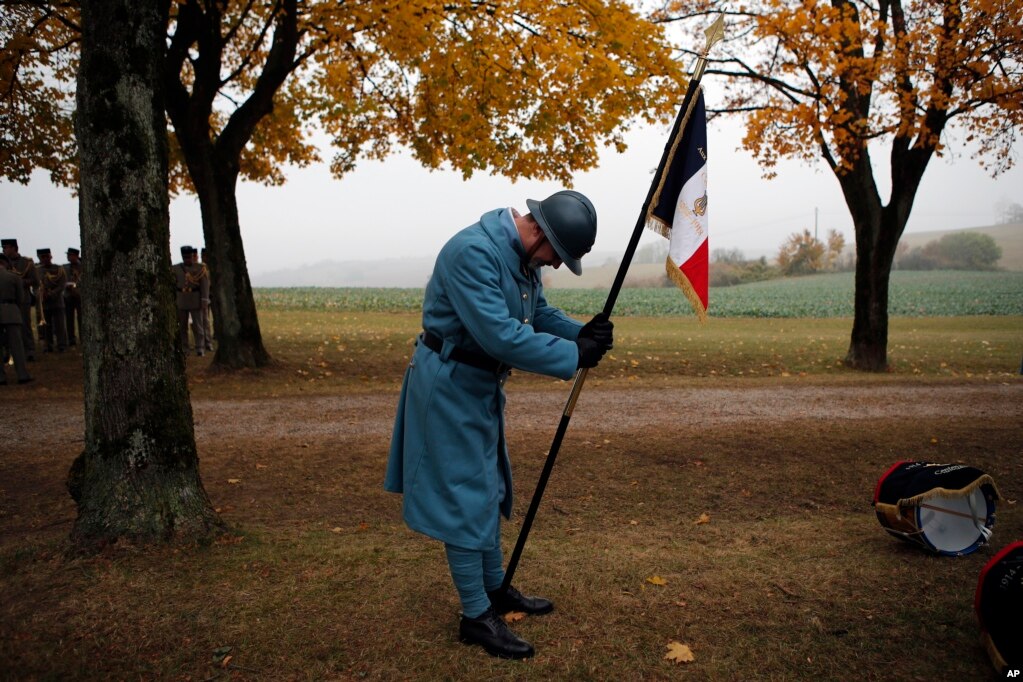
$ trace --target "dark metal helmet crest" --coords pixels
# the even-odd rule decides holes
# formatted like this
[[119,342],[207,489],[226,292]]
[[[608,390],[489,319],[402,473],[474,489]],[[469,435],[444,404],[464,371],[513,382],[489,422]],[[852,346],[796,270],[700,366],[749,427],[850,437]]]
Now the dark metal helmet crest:
[[562,190],[539,202],[527,198],[527,206],[562,261],[576,276],[581,274],[581,258],[590,251],[595,241],[597,226],[596,212],[590,200],[581,193],[570,190]]

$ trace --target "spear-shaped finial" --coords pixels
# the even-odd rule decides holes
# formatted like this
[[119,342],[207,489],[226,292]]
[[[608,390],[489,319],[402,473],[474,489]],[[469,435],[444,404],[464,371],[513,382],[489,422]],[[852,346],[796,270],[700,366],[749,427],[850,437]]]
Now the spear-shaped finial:
[[714,44],[724,39],[724,20],[723,15],[719,15],[714,23],[705,30],[706,40],[706,45],[702,55],[706,57]]
[[713,45],[724,39],[725,34],[724,29],[724,19],[722,15],[719,15],[713,24],[705,30],[706,40],[705,46],[698,60],[691,80],[698,81],[701,79],[706,67],[706,60]]

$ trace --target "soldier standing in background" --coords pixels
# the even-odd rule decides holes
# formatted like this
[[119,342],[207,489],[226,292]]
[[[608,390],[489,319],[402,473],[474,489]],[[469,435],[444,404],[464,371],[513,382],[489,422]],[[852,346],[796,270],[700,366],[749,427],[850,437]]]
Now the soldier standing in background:
[[77,337],[81,335],[81,297],[80,284],[82,272],[82,265],[80,259],[80,250],[73,248],[68,248],[67,255],[69,262],[63,265],[67,280],[64,297],[66,328],[69,346],[75,346]]
[[[211,300],[207,299],[206,304],[206,313],[202,316],[205,339],[205,350],[212,351],[214,346],[212,344],[213,336],[212,332],[213,328],[211,319],[212,311],[212,304]],[[201,263],[209,270],[209,265],[207,259],[207,250],[204,246],[200,252]]]
[[195,262],[198,250],[191,246],[181,246],[182,262],[173,266],[176,279],[178,319],[182,349],[186,354],[189,348],[188,337],[189,316],[191,318],[192,332],[197,356],[203,356],[206,348],[203,320],[209,299],[209,274],[204,264]]
[[0,385],[6,385],[7,381],[5,367],[7,353],[13,358],[18,383],[23,384],[32,381],[27,369],[22,329],[22,317],[23,301],[27,296],[21,278],[9,270],[10,263],[6,255],[0,255],[0,345],[7,349],[0,356],[4,359],[0,364]]
[[44,314],[43,337],[46,352],[53,352],[55,344],[57,350],[62,353],[66,351],[68,342],[65,321],[65,310],[64,297],[67,281],[66,273],[63,267],[52,262],[52,254],[49,248],[37,249],[37,255],[40,262],[37,272],[40,283],[37,293]]
[[17,239],[1,239],[0,245],[9,262],[11,272],[18,276],[22,279],[25,296],[21,303],[22,319],[23,324],[22,329],[23,345],[26,351],[27,361],[34,361],[36,348],[35,339],[32,331],[30,310],[33,305],[33,299],[34,291],[39,287],[39,279],[32,259],[19,255]]

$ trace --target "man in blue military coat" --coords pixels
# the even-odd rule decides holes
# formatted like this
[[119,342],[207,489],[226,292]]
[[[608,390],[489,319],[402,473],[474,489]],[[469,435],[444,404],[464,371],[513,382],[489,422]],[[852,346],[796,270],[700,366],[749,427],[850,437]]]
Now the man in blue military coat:
[[423,329],[404,377],[390,449],[385,489],[403,494],[403,516],[409,528],[444,542],[449,566],[463,608],[459,634],[462,642],[482,645],[491,655],[517,659],[534,655],[533,647],[510,630],[500,615],[512,611],[543,615],[554,609],[547,599],[524,596],[515,589],[500,590],[504,575],[500,538],[500,514],[509,517],[512,505],[511,469],[504,436],[504,383],[511,368],[568,379],[581,367],[595,367],[612,344],[613,325],[602,313],[583,326],[546,302],[539,274],[540,267],[566,265],[574,274],[581,274],[580,258],[590,250],[596,237],[596,214],[591,201],[576,191],[560,191],[542,201],[526,200],[531,213],[521,215],[513,209],[496,209],[481,216],[480,221],[458,232],[441,250],[424,295]]

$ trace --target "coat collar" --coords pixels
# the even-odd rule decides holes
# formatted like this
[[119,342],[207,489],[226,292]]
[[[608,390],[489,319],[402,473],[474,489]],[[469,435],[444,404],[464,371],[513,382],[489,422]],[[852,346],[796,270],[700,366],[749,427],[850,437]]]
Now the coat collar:
[[[516,231],[510,209],[504,208],[490,211],[481,216],[480,223],[485,232],[498,248],[500,253],[508,268],[518,279],[531,284],[539,282],[539,273],[523,262],[525,252]],[[510,221],[511,229],[507,226]]]

